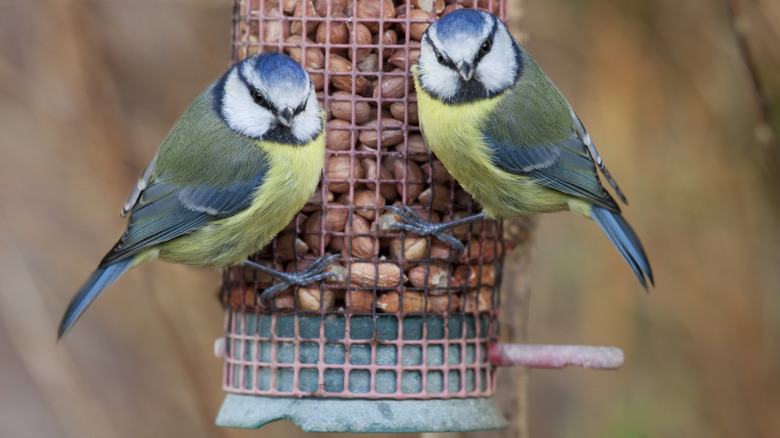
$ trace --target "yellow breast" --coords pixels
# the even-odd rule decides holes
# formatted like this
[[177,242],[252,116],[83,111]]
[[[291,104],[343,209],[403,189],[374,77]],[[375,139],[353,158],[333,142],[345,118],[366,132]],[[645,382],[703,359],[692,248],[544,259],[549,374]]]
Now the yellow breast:
[[498,123],[489,118],[502,98],[506,98],[506,94],[465,104],[455,105],[447,104],[430,96],[421,86],[415,74],[420,125],[428,145],[452,175],[474,199],[480,203],[484,211],[492,218],[503,218],[545,211],[556,211],[566,207],[566,200],[550,196],[550,190],[532,182],[529,178],[503,171],[492,163],[492,153],[484,137],[483,127],[488,123]]

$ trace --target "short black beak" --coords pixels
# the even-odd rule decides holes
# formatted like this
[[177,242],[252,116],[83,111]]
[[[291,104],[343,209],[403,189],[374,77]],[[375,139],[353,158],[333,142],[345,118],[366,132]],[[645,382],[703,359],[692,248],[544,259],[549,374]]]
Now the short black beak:
[[461,77],[466,81],[470,81],[473,77],[474,71],[472,64],[464,61],[458,65],[458,71]]
[[277,113],[276,117],[278,121],[286,127],[290,127],[292,122],[293,115],[293,111],[289,108],[285,108]]

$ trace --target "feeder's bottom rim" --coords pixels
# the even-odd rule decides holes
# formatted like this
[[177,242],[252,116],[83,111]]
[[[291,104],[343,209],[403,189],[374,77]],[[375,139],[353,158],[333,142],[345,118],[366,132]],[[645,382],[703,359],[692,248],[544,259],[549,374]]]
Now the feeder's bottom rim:
[[239,394],[227,394],[216,420],[217,426],[256,429],[276,420],[289,419],[306,432],[359,432],[363,433],[442,432],[479,431],[503,428],[508,424],[493,403],[491,398],[408,400],[275,397]]

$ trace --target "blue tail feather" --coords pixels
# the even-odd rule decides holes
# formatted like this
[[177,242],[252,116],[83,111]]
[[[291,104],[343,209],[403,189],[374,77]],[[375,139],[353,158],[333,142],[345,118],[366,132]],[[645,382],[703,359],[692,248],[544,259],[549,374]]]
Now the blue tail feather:
[[622,256],[629,265],[637,277],[644,288],[647,289],[647,280],[652,285],[654,285],[653,275],[648,260],[641,243],[637,235],[625,219],[620,214],[598,206],[591,207],[591,214],[595,222],[599,225]]
[[62,318],[58,331],[58,339],[61,339],[64,335],[94,300],[98,297],[124,273],[130,268],[134,258],[130,257],[104,267],[98,268],[92,274],[76,295],[72,299]]

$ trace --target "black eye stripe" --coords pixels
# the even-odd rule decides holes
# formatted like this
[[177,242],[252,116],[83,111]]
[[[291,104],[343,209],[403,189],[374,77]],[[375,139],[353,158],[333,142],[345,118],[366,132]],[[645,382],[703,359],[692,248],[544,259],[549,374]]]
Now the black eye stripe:
[[433,48],[437,61],[438,62],[442,65],[448,67],[452,69],[456,69],[457,68],[454,63],[435,48]]
[[482,43],[474,61],[475,65],[486,55],[492,50],[492,46],[495,38],[499,29],[497,21],[494,21],[490,32]]
[[475,65],[486,55],[491,51],[492,47],[492,35],[485,39],[482,43],[478,52],[475,58],[474,63]]
[[[266,99],[260,91],[255,88],[251,86],[247,85],[249,90],[250,95],[256,104],[265,108],[275,114],[279,111],[271,102]],[[293,115],[297,115],[301,113],[306,109],[306,100],[293,110]]]

